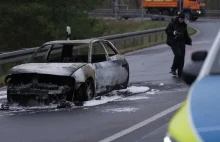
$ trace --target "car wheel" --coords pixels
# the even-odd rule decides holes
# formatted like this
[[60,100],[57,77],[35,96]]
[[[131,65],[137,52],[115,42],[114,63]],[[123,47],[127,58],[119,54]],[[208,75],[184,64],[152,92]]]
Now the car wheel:
[[94,81],[91,79],[87,79],[86,82],[81,85],[77,92],[76,97],[74,103],[77,106],[82,106],[84,101],[88,101],[94,98],[95,94],[95,92]]
[[10,103],[12,102],[11,97],[7,89],[7,102]]
[[127,88],[129,84],[130,74],[130,68],[128,66],[128,76],[126,82],[124,90],[125,89]]
[[19,102],[19,100],[18,96],[12,96],[8,90],[7,91],[7,101],[8,103]]
[[84,85],[85,89],[84,87],[85,91],[84,89],[85,93],[84,91],[85,97],[85,101],[88,101],[93,99],[95,95],[94,96],[95,93],[94,84],[92,80],[87,80],[85,83],[85,87]]

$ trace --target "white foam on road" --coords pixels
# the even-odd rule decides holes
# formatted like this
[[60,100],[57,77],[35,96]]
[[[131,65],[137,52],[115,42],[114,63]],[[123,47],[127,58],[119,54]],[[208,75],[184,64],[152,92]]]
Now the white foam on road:
[[[93,100],[85,102],[83,106],[95,106],[104,104],[110,102],[124,100],[124,101],[127,100],[133,100],[144,99],[148,99],[148,97],[133,97],[123,98],[120,96],[115,95],[113,96],[109,96],[111,97],[104,96],[100,98],[102,99],[98,100]],[[129,92],[133,94],[145,93],[145,92],[149,91],[150,88],[149,87],[139,86],[141,87],[135,86],[130,86],[132,87],[128,87],[127,89],[118,90],[117,92]],[[116,92],[113,92],[113,94],[116,94]]]
[[7,93],[7,91],[0,91],[0,97],[2,95],[6,95]]
[[101,100],[93,100],[85,102],[83,106],[95,106],[103,104],[114,101],[115,100],[122,98],[121,96],[114,96],[108,97],[105,96],[101,97]]
[[116,100],[117,101],[129,101],[142,100],[149,99],[149,97],[143,96],[133,96],[131,97],[127,97]]
[[118,112],[136,112],[136,111],[140,109],[138,108],[128,107],[124,107],[122,108],[115,108],[111,109],[107,109],[103,112],[113,112],[111,113]]
[[11,105],[10,110],[14,111],[12,110],[16,111],[23,112],[30,110],[43,110],[52,109],[56,109],[57,107],[57,105],[42,106],[38,106],[24,107],[19,106],[15,105],[13,106],[12,107]]
[[136,86],[133,86],[129,87],[127,89],[119,90],[119,92],[128,92],[126,91],[130,92],[134,94],[143,93],[149,91],[150,88],[145,86],[138,86],[140,87]]
[[160,83],[159,86],[164,86],[164,83]]
[[0,97],[0,101],[2,99],[6,99],[7,97],[7,95],[3,95],[1,96]]
[[0,99],[6,99],[7,97],[7,91],[0,91]]
[[156,89],[151,89],[151,91],[145,93],[151,95],[157,94],[161,91]]

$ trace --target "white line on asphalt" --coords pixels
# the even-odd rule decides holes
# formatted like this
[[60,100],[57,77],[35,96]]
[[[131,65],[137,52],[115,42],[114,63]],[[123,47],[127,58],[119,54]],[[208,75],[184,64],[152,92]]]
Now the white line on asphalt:
[[150,133],[149,133],[140,139],[135,142],[139,142],[142,141],[148,137],[154,135],[152,134],[159,132],[157,131],[161,131],[161,129],[166,128],[168,124],[169,123],[167,123],[163,125]]
[[100,141],[98,142],[110,142],[119,138],[136,130],[147,125],[152,122],[155,121],[160,118],[178,109],[182,104],[183,103],[180,103],[176,105],[167,109],[167,110],[162,111],[164,112],[160,112],[160,113],[153,116],[152,117],[145,120],[135,125],[131,126],[131,127],[124,130],[111,136]]
[[197,44],[201,44],[212,43],[212,40],[207,40],[203,41],[197,41],[193,43],[193,45]]

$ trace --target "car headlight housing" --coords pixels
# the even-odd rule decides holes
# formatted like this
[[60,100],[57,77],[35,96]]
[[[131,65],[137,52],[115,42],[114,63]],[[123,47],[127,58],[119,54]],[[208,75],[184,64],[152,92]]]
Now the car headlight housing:
[[163,142],[179,142],[176,140],[168,133],[168,135],[167,133],[163,140]]

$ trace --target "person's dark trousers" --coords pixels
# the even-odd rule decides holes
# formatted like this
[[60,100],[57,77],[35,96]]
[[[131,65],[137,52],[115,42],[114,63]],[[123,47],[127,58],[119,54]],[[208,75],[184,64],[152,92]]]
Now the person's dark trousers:
[[183,67],[184,69],[185,55],[185,44],[180,44],[179,48],[180,46],[179,50],[180,49],[179,63],[178,66],[178,76],[181,76],[182,75]]
[[177,68],[178,70],[178,76],[181,76],[184,65],[185,57],[185,44],[179,43],[176,44],[172,46],[171,47],[172,50],[174,55],[173,63],[171,69],[171,71],[176,72]]
[[177,44],[173,45],[172,44],[171,48],[173,52],[174,56],[173,61],[173,63],[171,67],[171,71],[175,71],[174,72],[178,69],[180,60],[180,53],[181,55],[180,51],[181,53],[179,46],[178,48]]

